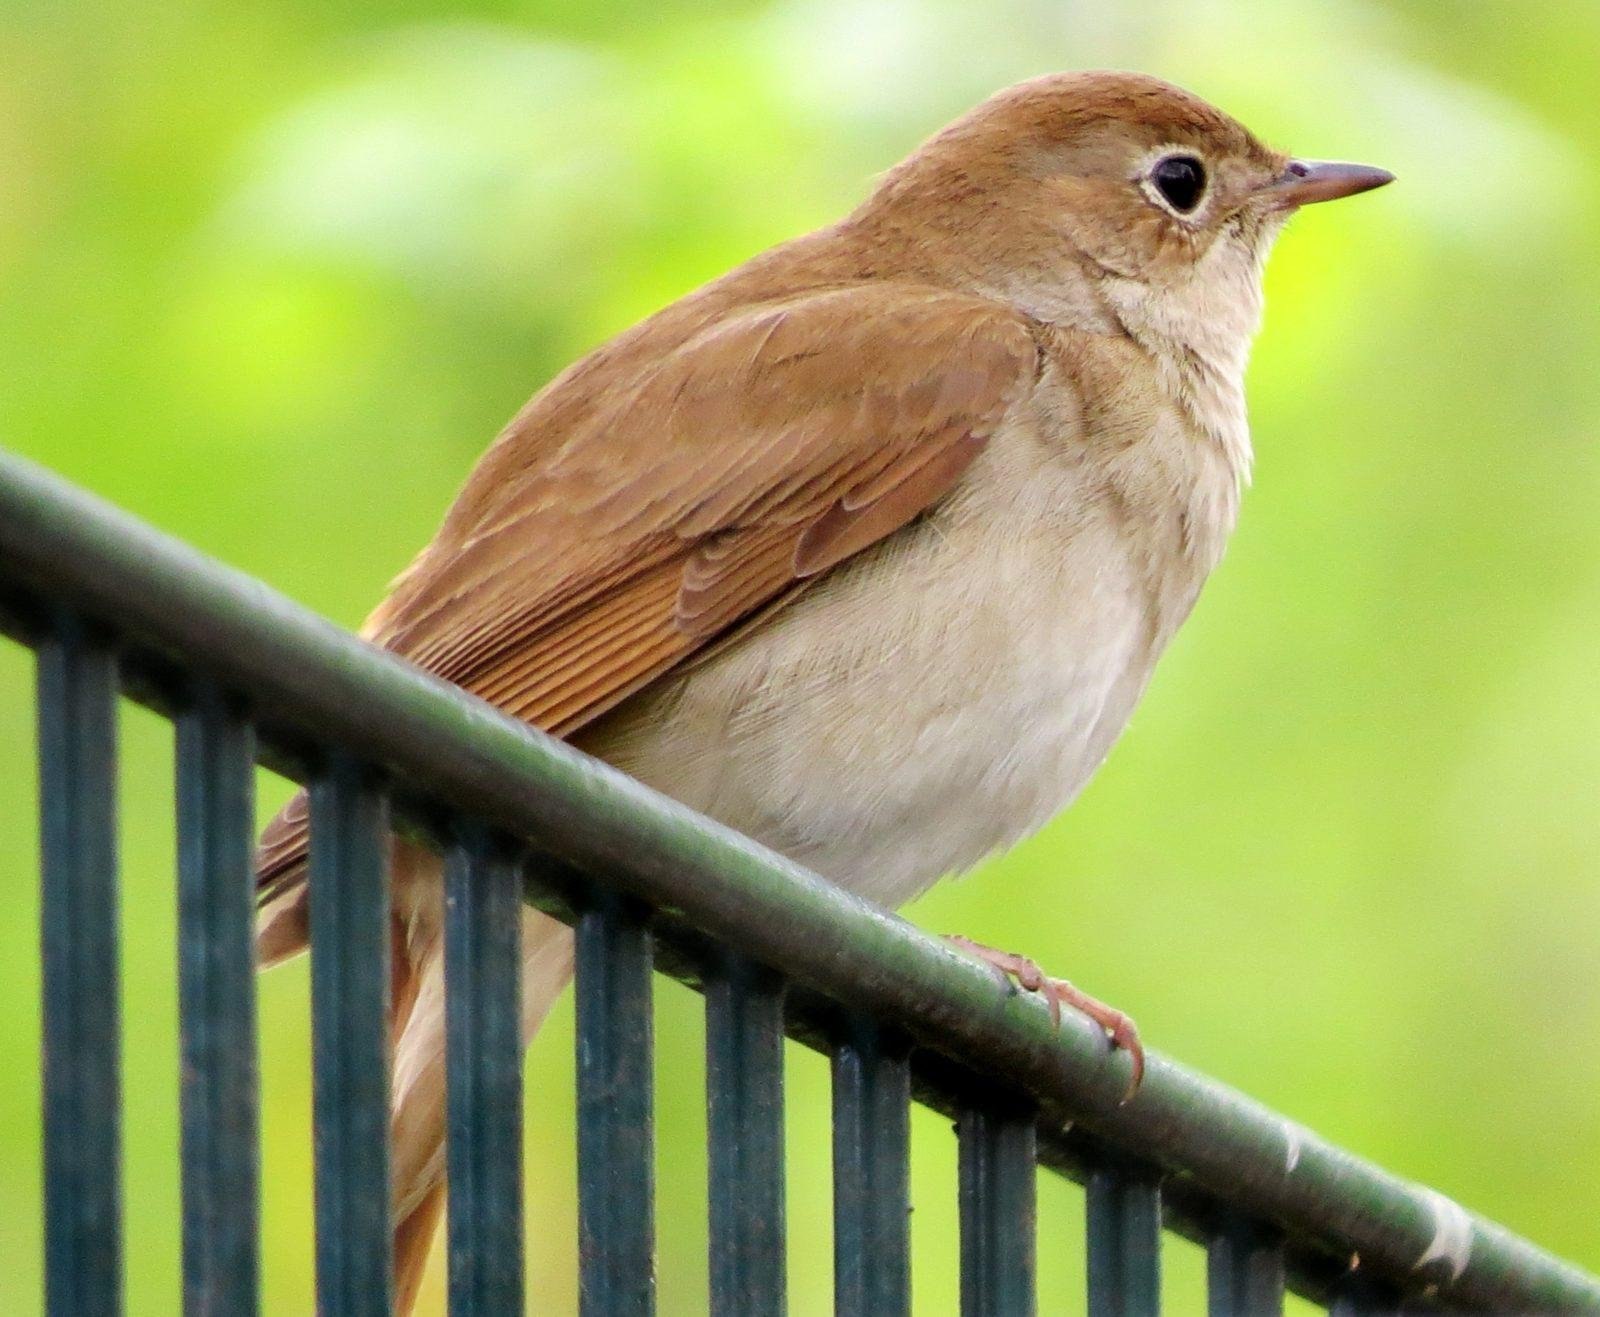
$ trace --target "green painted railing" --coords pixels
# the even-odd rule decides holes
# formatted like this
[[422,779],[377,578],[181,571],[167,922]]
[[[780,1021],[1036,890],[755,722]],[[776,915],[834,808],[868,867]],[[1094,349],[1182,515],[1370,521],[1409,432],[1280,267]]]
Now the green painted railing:
[[1032,1312],[1036,1164],[1086,1185],[1089,1311],[1128,1315],[1157,1309],[1162,1226],[1205,1244],[1213,1313],[1276,1313],[1287,1286],[1341,1313],[1447,1308],[1600,1313],[1600,1282],[1428,1189],[1400,1180],[1219,1084],[1154,1054],[1137,1098],[1121,1106],[1128,1066],[1088,1022],[1069,1016],[1058,1033],[1041,1005],[934,938],[332,626],[270,591],[17,458],[0,455],[0,622],[38,655],[42,830],[47,1306],[54,1315],[117,1312],[120,1300],[114,710],[123,693],[172,717],[178,729],[185,1311],[249,1314],[257,1307],[257,1139],[250,838],[252,764],[261,762],[312,786],[313,995],[319,1304],[332,1315],[387,1310],[389,1255],[384,1038],[388,830],[408,829],[446,850],[451,1310],[461,1314],[521,1310],[520,1058],[516,1035],[516,900],[525,899],[577,926],[580,1293],[586,1314],[645,1313],[654,1309],[650,991],[655,969],[701,986],[706,998],[711,1295],[718,1314],[780,1313],[784,1304],[783,1033],[833,1058],[835,1297],[841,1314],[908,1311],[908,1103],[914,1098],[954,1117],[958,1140],[963,1314]]

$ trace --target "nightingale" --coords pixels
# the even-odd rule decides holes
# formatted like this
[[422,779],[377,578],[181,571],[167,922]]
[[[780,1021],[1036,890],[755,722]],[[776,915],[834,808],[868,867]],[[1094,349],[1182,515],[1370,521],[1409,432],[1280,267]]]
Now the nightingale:
[[[1242,377],[1261,311],[1263,262],[1282,224],[1298,207],[1372,189],[1393,178],[1375,167],[1290,159],[1196,96],[1147,76],[1097,71],[1044,76],[1000,92],[922,144],[843,220],[764,252],[597,348],[538,391],[477,463],[434,539],[396,581],[363,630],[377,644],[891,909],[1039,828],[1080,792],[1123,728],[1161,655],[1223,551],[1252,461]],[[444,1191],[444,1029],[440,861],[397,840],[393,856],[392,1143],[397,1303],[410,1311]],[[273,965],[307,946],[307,805],[301,794],[266,828],[258,854],[260,962]],[[530,1038],[573,971],[570,929],[532,909],[523,912],[523,1031]],[[963,943],[1029,988],[1087,1011],[1139,1059],[1127,1018],[1013,955]]]

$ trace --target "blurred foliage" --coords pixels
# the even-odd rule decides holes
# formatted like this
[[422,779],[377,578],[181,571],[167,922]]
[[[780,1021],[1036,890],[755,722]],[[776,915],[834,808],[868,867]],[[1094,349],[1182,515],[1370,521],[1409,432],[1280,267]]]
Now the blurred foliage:
[[[971,881],[944,885],[910,912],[924,924],[1023,949],[1132,1012],[1152,1045],[1216,1074],[1340,1142],[1446,1192],[1592,1267],[1600,1267],[1600,809],[1600,451],[1598,211],[1600,6],[1581,0],[1502,6],[1404,2],[812,0],[651,5],[635,0],[358,3],[10,0],[0,23],[0,436],[11,445],[351,626],[425,539],[475,456],[526,395],[579,352],[754,251],[838,215],[921,136],[998,86],[1055,67],[1143,68],[1193,87],[1297,152],[1382,162],[1402,177],[1385,193],[1301,216],[1279,246],[1251,386],[1259,466],[1236,543],[1121,746],[1073,812]],[[125,722],[128,1288],[133,1313],[175,1311],[178,1276],[170,744],[165,725],[136,711]],[[36,893],[29,659],[8,645],[0,649],[0,861],[14,914],[1,925],[0,1311],[34,1311],[39,1291]],[[306,979],[303,963],[262,981],[267,1308],[311,1311]],[[699,1025],[690,993],[661,991],[661,1310],[693,1314],[704,1298]],[[575,1286],[570,1006],[561,1008],[529,1062],[529,1285],[544,1312],[570,1310]],[[790,1130],[794,1312],[827,1310],[827,1070],[815,1056],[794,1057]],[[915,1174],[918,1309],[950,1312],[954,1230],[952,1141],[920,1113]],[[1077,1192],[1045,1185],[1040,1254],[1048,1311],[1081,1292]],[[1199,1253],[1173,1243],[1167,1271],[1177,1312],[1197,1304]],[[264,778],[263,809],[287,789]]]

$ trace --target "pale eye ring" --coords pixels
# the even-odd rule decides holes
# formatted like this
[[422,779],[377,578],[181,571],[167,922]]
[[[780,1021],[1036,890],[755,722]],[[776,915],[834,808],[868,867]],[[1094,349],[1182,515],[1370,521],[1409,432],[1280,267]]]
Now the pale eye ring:
[[1207,173],[1199,157],[1186,153],[1176,153],[1164,157],[1155,163],[1150,172],[1150,182],[1165,203],[1178,215],[1190,215],[1196,210],[1204,196],[1207,184]]

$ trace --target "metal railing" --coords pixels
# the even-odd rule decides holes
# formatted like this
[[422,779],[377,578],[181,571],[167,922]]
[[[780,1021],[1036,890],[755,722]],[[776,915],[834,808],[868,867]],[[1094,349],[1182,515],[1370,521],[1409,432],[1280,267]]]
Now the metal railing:
[[1212,1313],[1276,1313],[1287,1286],[1340,1313],[1444,1308],[1600,1313],[1600,1282],[1432,1191],[1394,1177],[1220,1085],[1153,1054],[1139,1096],[1121,1106],[1128,1065],[1088,1022],[1069,1016],[1058,1033],[1042,1005],[930,936],[392,657],[29,464],[0,454],[0,620],[37,654],[42,816],[46,1304],[52,1314],[115,1313],[120,1303],[114,710],[123,693],[170,716],[177,728],[184,1304],[187,1312],[247,1314],[257,1309],[259,1187],[253,969],[252,782],[259,761],[312,788],[312,997],[318,1305],[330,1315],[385,1312],[390,1284],[386,1094],[387,840],[392,826],[426,838],[446,852],[449,1303],[457,1315],[521,1311],[521,1061],[517,1033],[517,902],[525,899],[576,926],[580,1295],[585,1314],[640,1314],[654,1308],[651,976],[659,969],[702,988],[706,1006],[711,1301],[718,1315],[779,1313],[784,1308],[783,1035],[800,1039],[832,1057],[835,1307],[845,1315],[909,1309],[908,1116],[912,1098],[953,1116],[959,1141],[960,1309],[965,1315],[1033,1312],[1036,1165],[1086,1185],[1088,1310],[1099,1315],[1157,1311],[1163,1226],[1205,1245]]

